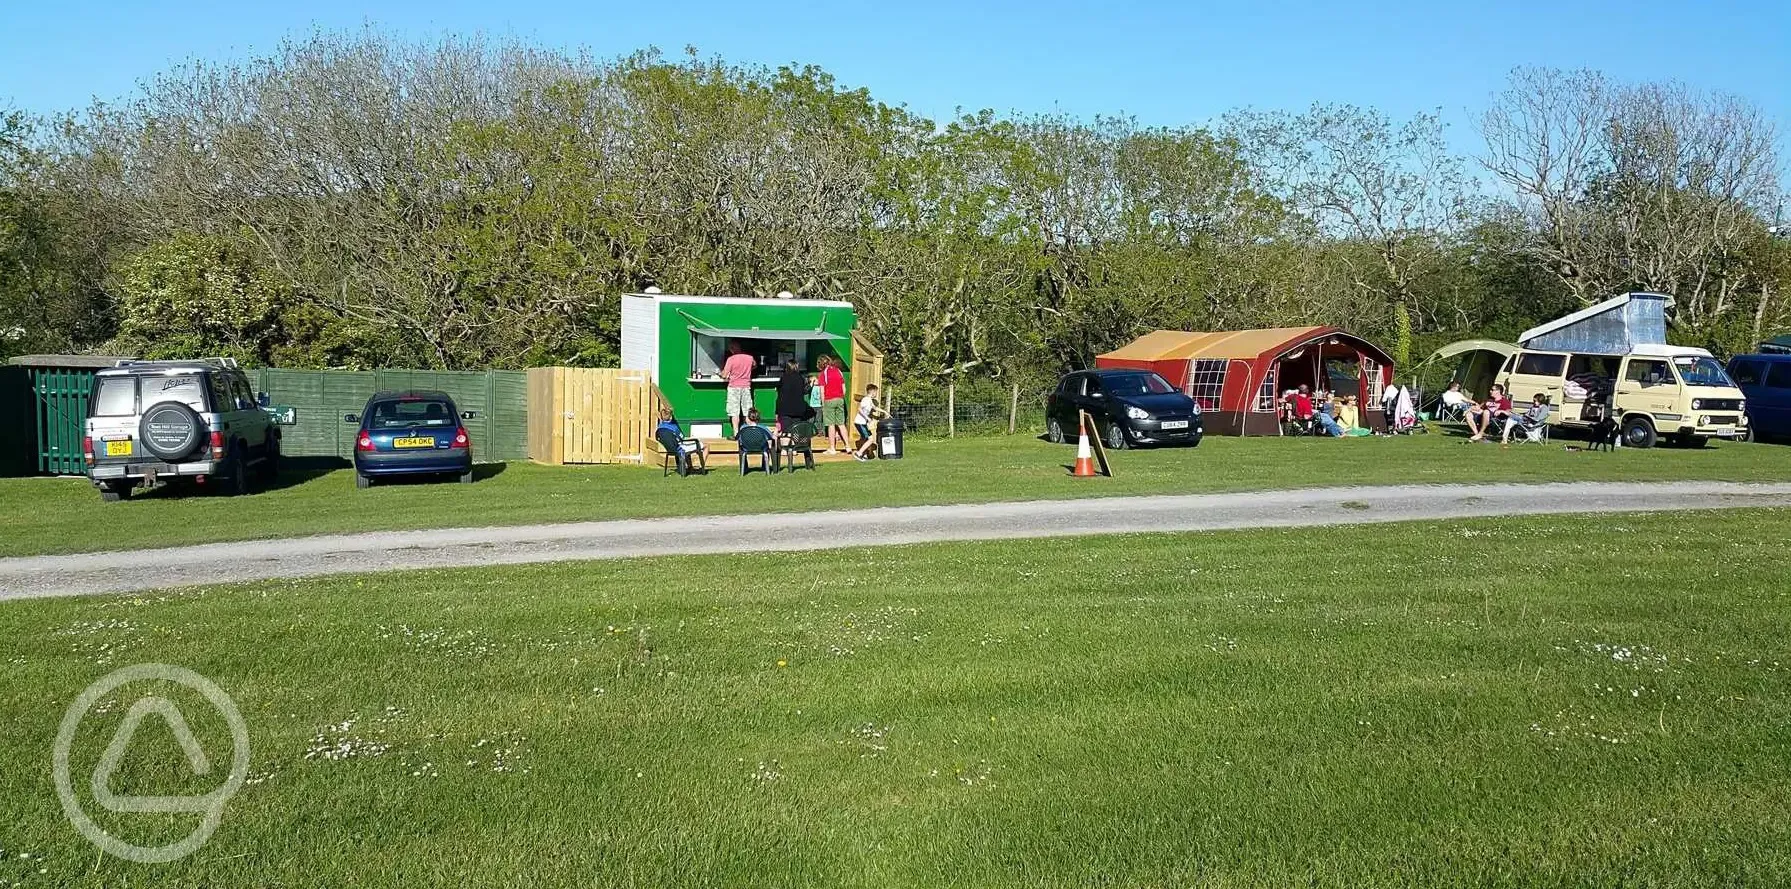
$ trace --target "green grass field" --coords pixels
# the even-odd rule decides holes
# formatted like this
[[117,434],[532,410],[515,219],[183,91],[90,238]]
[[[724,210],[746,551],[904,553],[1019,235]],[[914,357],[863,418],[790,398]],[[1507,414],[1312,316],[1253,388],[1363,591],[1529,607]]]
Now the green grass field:
[[121,504],[103,504],[83,479],[0,479],[0,556],[132,548],[349,531],[820,509],[1109,495],[1247,490],[1323,485],[1549,480],[1677,480],[1779,481],[1791,476],[1791,447],[1721,442],[1699,450],[1664,448],[1601,454],[1567,452],[1561,444],[1501,449],[1435,433],[1413,438],[1337,440],[1209,437],[1199,448],[1114,453],[1115,479],[1068,478],[1075,449],[1021,436],[911,442],[907,459],[866,464],[828,464],[813,473],[742,477],[725,464],[704,478],[666,479],[656,467],[547,467],[517,462],[473,485],[407,484],[356,491],[349,472],[289,473],[281,488],[238,499],[160,494]]
[[[855,581],[819,582],[813,555],[709,557],[379,575],[0,605],[7,682],[1,687],[0,885],[9,886],[813,886],[1774,886],[1791,884],[1791,600],[1791,510],[1751,510],[936,545],[863,551]],[[49,777],[50,748],[65,708],[87,684],[116,667],[148,660],[184,665],[216,680],[239,702],[252,735],[251,777],[205,848],[170,866],[100,859],[63,819]],[[183,782],[173,741],[145,732],[117,783],[133,793],[205,792],[213,782]],[[1538,473],[1556,454],[1458,456],[1420,441],[1406,452],[1451,476]],[[131,697],[103,704],[77,734],[74,775],[86,776]],[[1707,454],[1624,454],[1590,466],[1669,467],[1708,457],[1746,478],[1752,450],[1721,448]],[[135,815],[101,819],[138,842],[178,834],[194,821]],[[175,692],[217,762],[228,757],[216,717]],[[1248,450],[1140,458],[1188,467]],[[1018,461],[1018,447],[977,443],[1003,461]],[[844,471],[805,484],[859,485]]]

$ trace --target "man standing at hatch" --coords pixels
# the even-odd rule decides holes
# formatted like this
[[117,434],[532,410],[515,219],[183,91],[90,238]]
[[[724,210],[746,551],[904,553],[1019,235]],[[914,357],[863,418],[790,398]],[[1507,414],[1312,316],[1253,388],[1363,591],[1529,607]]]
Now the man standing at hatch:
[[745,353],[738,341],[729,341],[727,348],[729,355],[723,365],[723,375],[726,380],[726,410],[736,436],[745,425],[748,412],[753,408],[752,390],[751,386],[755,360],[751,355]]

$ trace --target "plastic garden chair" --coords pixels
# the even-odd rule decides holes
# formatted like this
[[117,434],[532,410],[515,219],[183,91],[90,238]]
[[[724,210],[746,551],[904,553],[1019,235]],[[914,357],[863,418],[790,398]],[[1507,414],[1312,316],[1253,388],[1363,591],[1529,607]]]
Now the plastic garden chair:
[[744,476],[749,472],[749,458],[755,455],[759,458],[759,469],[769,474],[777,471],[778,459],[777,448],[770,429],[754,424],[745,426],[739,430],[735,440],[738,450],[740,474]]
[[812,448],[812,440],[816,434],[816,428],[813,422],[798,422],[782,432],[783,442],[781,447],[784,467],[793,472],[797,469],[796,456],[800,453],[804,458],[802,466],[812,471],[816,468]]
[[[685,452],[682,446],[685,440],[668,428],[656,428],[655,438],[664,453],[662,459],[662,477],[669,474],[674,468],[681,477],[685,477],[693,471],[690,454]],[[706,472],[706,466],[701,471]]]

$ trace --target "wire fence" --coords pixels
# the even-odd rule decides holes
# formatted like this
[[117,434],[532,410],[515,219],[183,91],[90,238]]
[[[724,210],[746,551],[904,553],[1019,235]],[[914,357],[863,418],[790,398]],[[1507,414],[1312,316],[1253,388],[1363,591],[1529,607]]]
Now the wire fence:
[[1020,386],[979,383],[974,385],[905,392],[898,386],[890,405],[891,414],[901,420],[909,434],[931,437],[948,437],[956,435],[1040,434],[1044,431],[1046,402],[1050,387]]

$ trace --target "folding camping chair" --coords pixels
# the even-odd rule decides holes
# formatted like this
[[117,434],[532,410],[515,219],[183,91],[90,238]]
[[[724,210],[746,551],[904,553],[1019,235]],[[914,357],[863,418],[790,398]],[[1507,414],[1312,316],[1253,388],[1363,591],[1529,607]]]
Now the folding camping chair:
[[1440,397],[1435,401],[1432,413],[1435,422],[1442,423],[1466,423],[1466,412],[1469,402],[1463,401],[1452,404]]
[[1507,419],[1507,428],[1510,434],[1509,438],[1520,444],[1527,443],[1546,444],[1548,440],[1548,428],[1547,417],[1553,406],[1544,403],[1542,415],[1535,420],[1520,414]]

